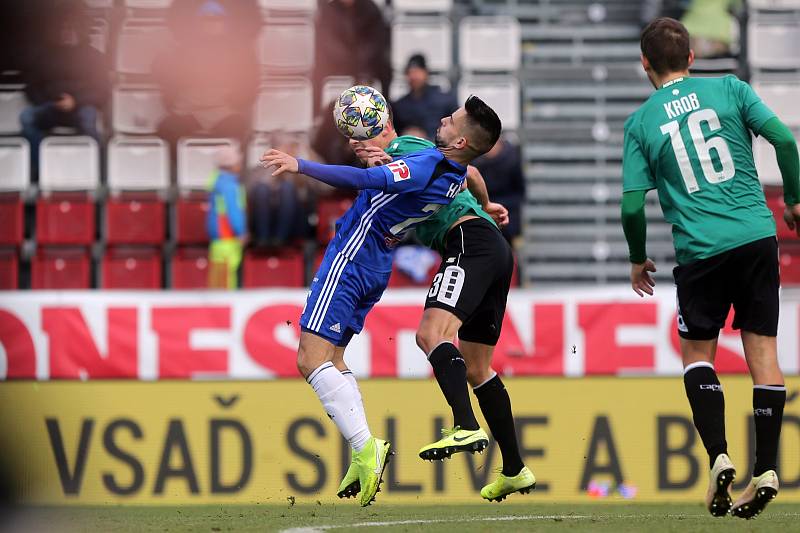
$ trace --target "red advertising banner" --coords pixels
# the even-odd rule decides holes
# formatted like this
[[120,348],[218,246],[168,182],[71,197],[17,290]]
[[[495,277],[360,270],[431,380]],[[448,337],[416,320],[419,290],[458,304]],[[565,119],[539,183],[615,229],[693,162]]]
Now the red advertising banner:
[[[0,379],[261,379],[297,376],[295,356],[299,335],[298,319],[306,296],[302,289],[228,292],[0,292]],[[673,289],[659,288],[656,297],[640,299],[623,286],[613,287],[511,292],[501,338],[495,352],[494,367],[500,374],[526,376],[639,375],[672,375],[681,373]],[[423,310],[424,291],[415,290],[389,290],[367,318],[364,332],[353,340],[345,356],[351,368],[361,377],[427,377],[431,371],[424,355],[415,345],[414,335]],[[800,367],[800,291],[783,291],[778,356],[785,373],[797,374]],[[747,372],[738,334],[728,326],[720,337],[716,367],[722,374]]]

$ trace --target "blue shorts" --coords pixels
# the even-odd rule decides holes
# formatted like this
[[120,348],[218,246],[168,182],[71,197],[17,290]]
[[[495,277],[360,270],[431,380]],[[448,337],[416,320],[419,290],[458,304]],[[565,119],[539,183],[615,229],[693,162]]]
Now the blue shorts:
[[300,324],[303,330],[319,336],[340,347],[346,346],[354,334],[361,332],[367,314],[380,299],[388,283],[391,272],[380,272],[369,269],[348,259],[332,246],[328,246],[322,262],[312,281],[300,320]]

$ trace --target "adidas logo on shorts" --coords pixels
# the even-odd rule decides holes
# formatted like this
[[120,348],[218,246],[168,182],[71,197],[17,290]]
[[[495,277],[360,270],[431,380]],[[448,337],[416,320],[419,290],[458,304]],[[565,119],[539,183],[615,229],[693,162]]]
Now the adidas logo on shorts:
[[341,333],[341,327],[340,323],[335,323],[329,328],[330,330],[335,332],[336,333]]

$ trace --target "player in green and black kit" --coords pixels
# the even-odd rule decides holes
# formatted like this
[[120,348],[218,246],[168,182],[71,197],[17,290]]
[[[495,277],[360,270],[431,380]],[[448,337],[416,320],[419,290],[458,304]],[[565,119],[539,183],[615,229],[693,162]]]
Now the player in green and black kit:
[[[748,85],[734,77],[690,79],[688,69],[694,58],[686,29],[674,19],[660,18],[643,29],[641,43],[643,67],[657,91],[626,121],[624,139],[622,221],[630,252],[632,288],[638,295],[653,294],[655,264],[646,255],[645,193],[656,188],[665,218],[672,224],[678,266],[674,269],[678,304],[678,329],[681,340],[685,388],[693,414],[694,422],[709,455],[711,471],[706,505],[713,516],[733,515],[749,519],[758,514],[778,493],[777,454],[786,390],[777,359],[777,333],[779,302],[779,272],[775,222],[767,207],[753,162],[751,132],[764,137],[774,146],[783,179],[786,223],[800,234],[800,188],[797,144],[790,131],[761,101]],[[713,366],[718,336],[732,305],[735,311],[734,328],[740,329],[746,358],[754,384],[753,399],[756,435],[756,456],[752,480],[734,505],[729,492],[736,472],[726,450],[723,391]]]
[[[469,398],[467,384],[471,385],[490,430],[501,450],[503,469],[497,480],[481,489],[481,494],[486,500],[499,501],[514,492],[526,493],[535,487],[535,476],[523,463],[519,451],[509,396],[500,378],[491,368],[492,353],[500,335],[514,264],[512,250],[498,229],[496,221],[503,225],[507,223],[507,210],[499,204],[490,202],[481,174],[473,167],[469,167],[467,177],[468,189],[458,194],[454,200],[415,228],[417,238],[442,255],[442,262],[428,293],[424,313],[417,335],[417,344],[427,354],[440,387],[453,411],[454,428],[442,430],[443,438],[422,448],[419,455],[426,460],[444,459],[458,452],[481,451],[488,445],[488,437],[475,418]],[[380,136],[369,141],[350,141],[354,151],[369,166],[388,163],[394,159],[435,145],[429,141],[411,136],[398,137],[391,124]],[[451,342],[457,334],[459,338],[459,348]]]

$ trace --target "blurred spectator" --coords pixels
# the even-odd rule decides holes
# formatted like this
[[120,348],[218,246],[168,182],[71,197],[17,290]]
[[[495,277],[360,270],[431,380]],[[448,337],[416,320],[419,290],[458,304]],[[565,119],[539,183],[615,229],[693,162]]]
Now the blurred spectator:
[[425,57],[419,53],[410,57],[405,72],[409,87],[409,93],[393,103],[396,130],[401,132],[412,126],[418,127],[425,131],[425,138],[434,139],[438,127],[442,118],[449,115],[459,107],[458,103],[454,95],[448,92],[444,92],[437,86],[429,85],[429,75]]
[[26,93],[31,105],[22,111],[20,119],[23,134],[31,145],[31,168],[34,179],[38,176],[38,147],[49,131],[58,126],[76,128],[80,134],[91,136],[100,142],[100,136],[97,128],[98,110],[104,106],[108,98],[110,90],[108,67],[105,56],[88,44],[88,23],[82,3],[56,5],[42,33],[45,42],[33,59],[25,77],[27,82]]
[[433,141],[435,139],[427,137],[427,132],[419,126],[414,125],[410,125],[400,132],[400,135],[407,136],[412,136],[421,138]]
[[332,76],[352,76],[358,83],[372,85],[378,80],[381,86],[380,91],[387,94],[391,78],[390,47],[390,29],[383,17],[382,12],[373,0],[319,0],[316,26],[315,45],[314,100],[315,110],[319,106],[322,84],[325,77]]
[[161,87],[162,95],[168,115],[159,126],[158,134],[174,146],[180,137],[197,135],[234,138],[243,142],[249,130],[251,109],[258,91],[259,69],[253,42],[235,38],[237,28],[226,7],[216,0],[205,0],[189,18],[196,31],[187,34],[170,49],[164,51],[154,62],[154,75]]
[[741,0],[693,0],[681,20],[691,35],[691,46],[697,59],[724,57],[732,55],[731,47],[734,39],[734,28],[737,22],[732,12],[741,5]]
[[238,150],[230,147],[222,147],[215,156],[215,161],[218,171],[213,181],[209,197],[210,202],[207,219],[207,229],[210,241],[209,260],[209,286],[213,288],[223,288],[234,289],[238,287],[238,270],[242,257],[242,250],[246,236],[246,202],[244,189],[239,182],[239,175],[242,169],[242,159]]
[[[261,12],[257,0],[216,0],[216,4],[222,7],[228,18],[232,30],[227,33],[226,38],[239,41],[239,44],[248,45],[254,41],[262,25]],[[208,0],[172,0],[167,13],[167,24],[173,36],[179,41],[191,42],[196,41],[199,27],[196,23],[197,15]]]
[[513,245],[521,233],[521,208],[525,195],[525,186],[521,162],[520,149],[502,137],[488,153],[474,161],[473,165],[479,169],[485,180],[491,201],[503,204],[509,211],[509,224],[501,230],[506,238]]
[[689,4],[692,0],[643,0],[640,9],[640,23],[642,28],[648,24],[653,20],[660,17],[668,17],[680,20]]
[[[252,241],[257,246],[275,247],[284,246],[294,239],[305,237],[308,232],[307,218],[304,207],[308,194],[308,180],[303,176],[286,174],[276,177],[272,176],[271,171],[257,166],[249,171],[248,203],[250,211]],[[272,136],[270,145],[276,149],[297,157],[309,158],[307,146],[302,146],[298,138],[281,133],[277,133]]]

